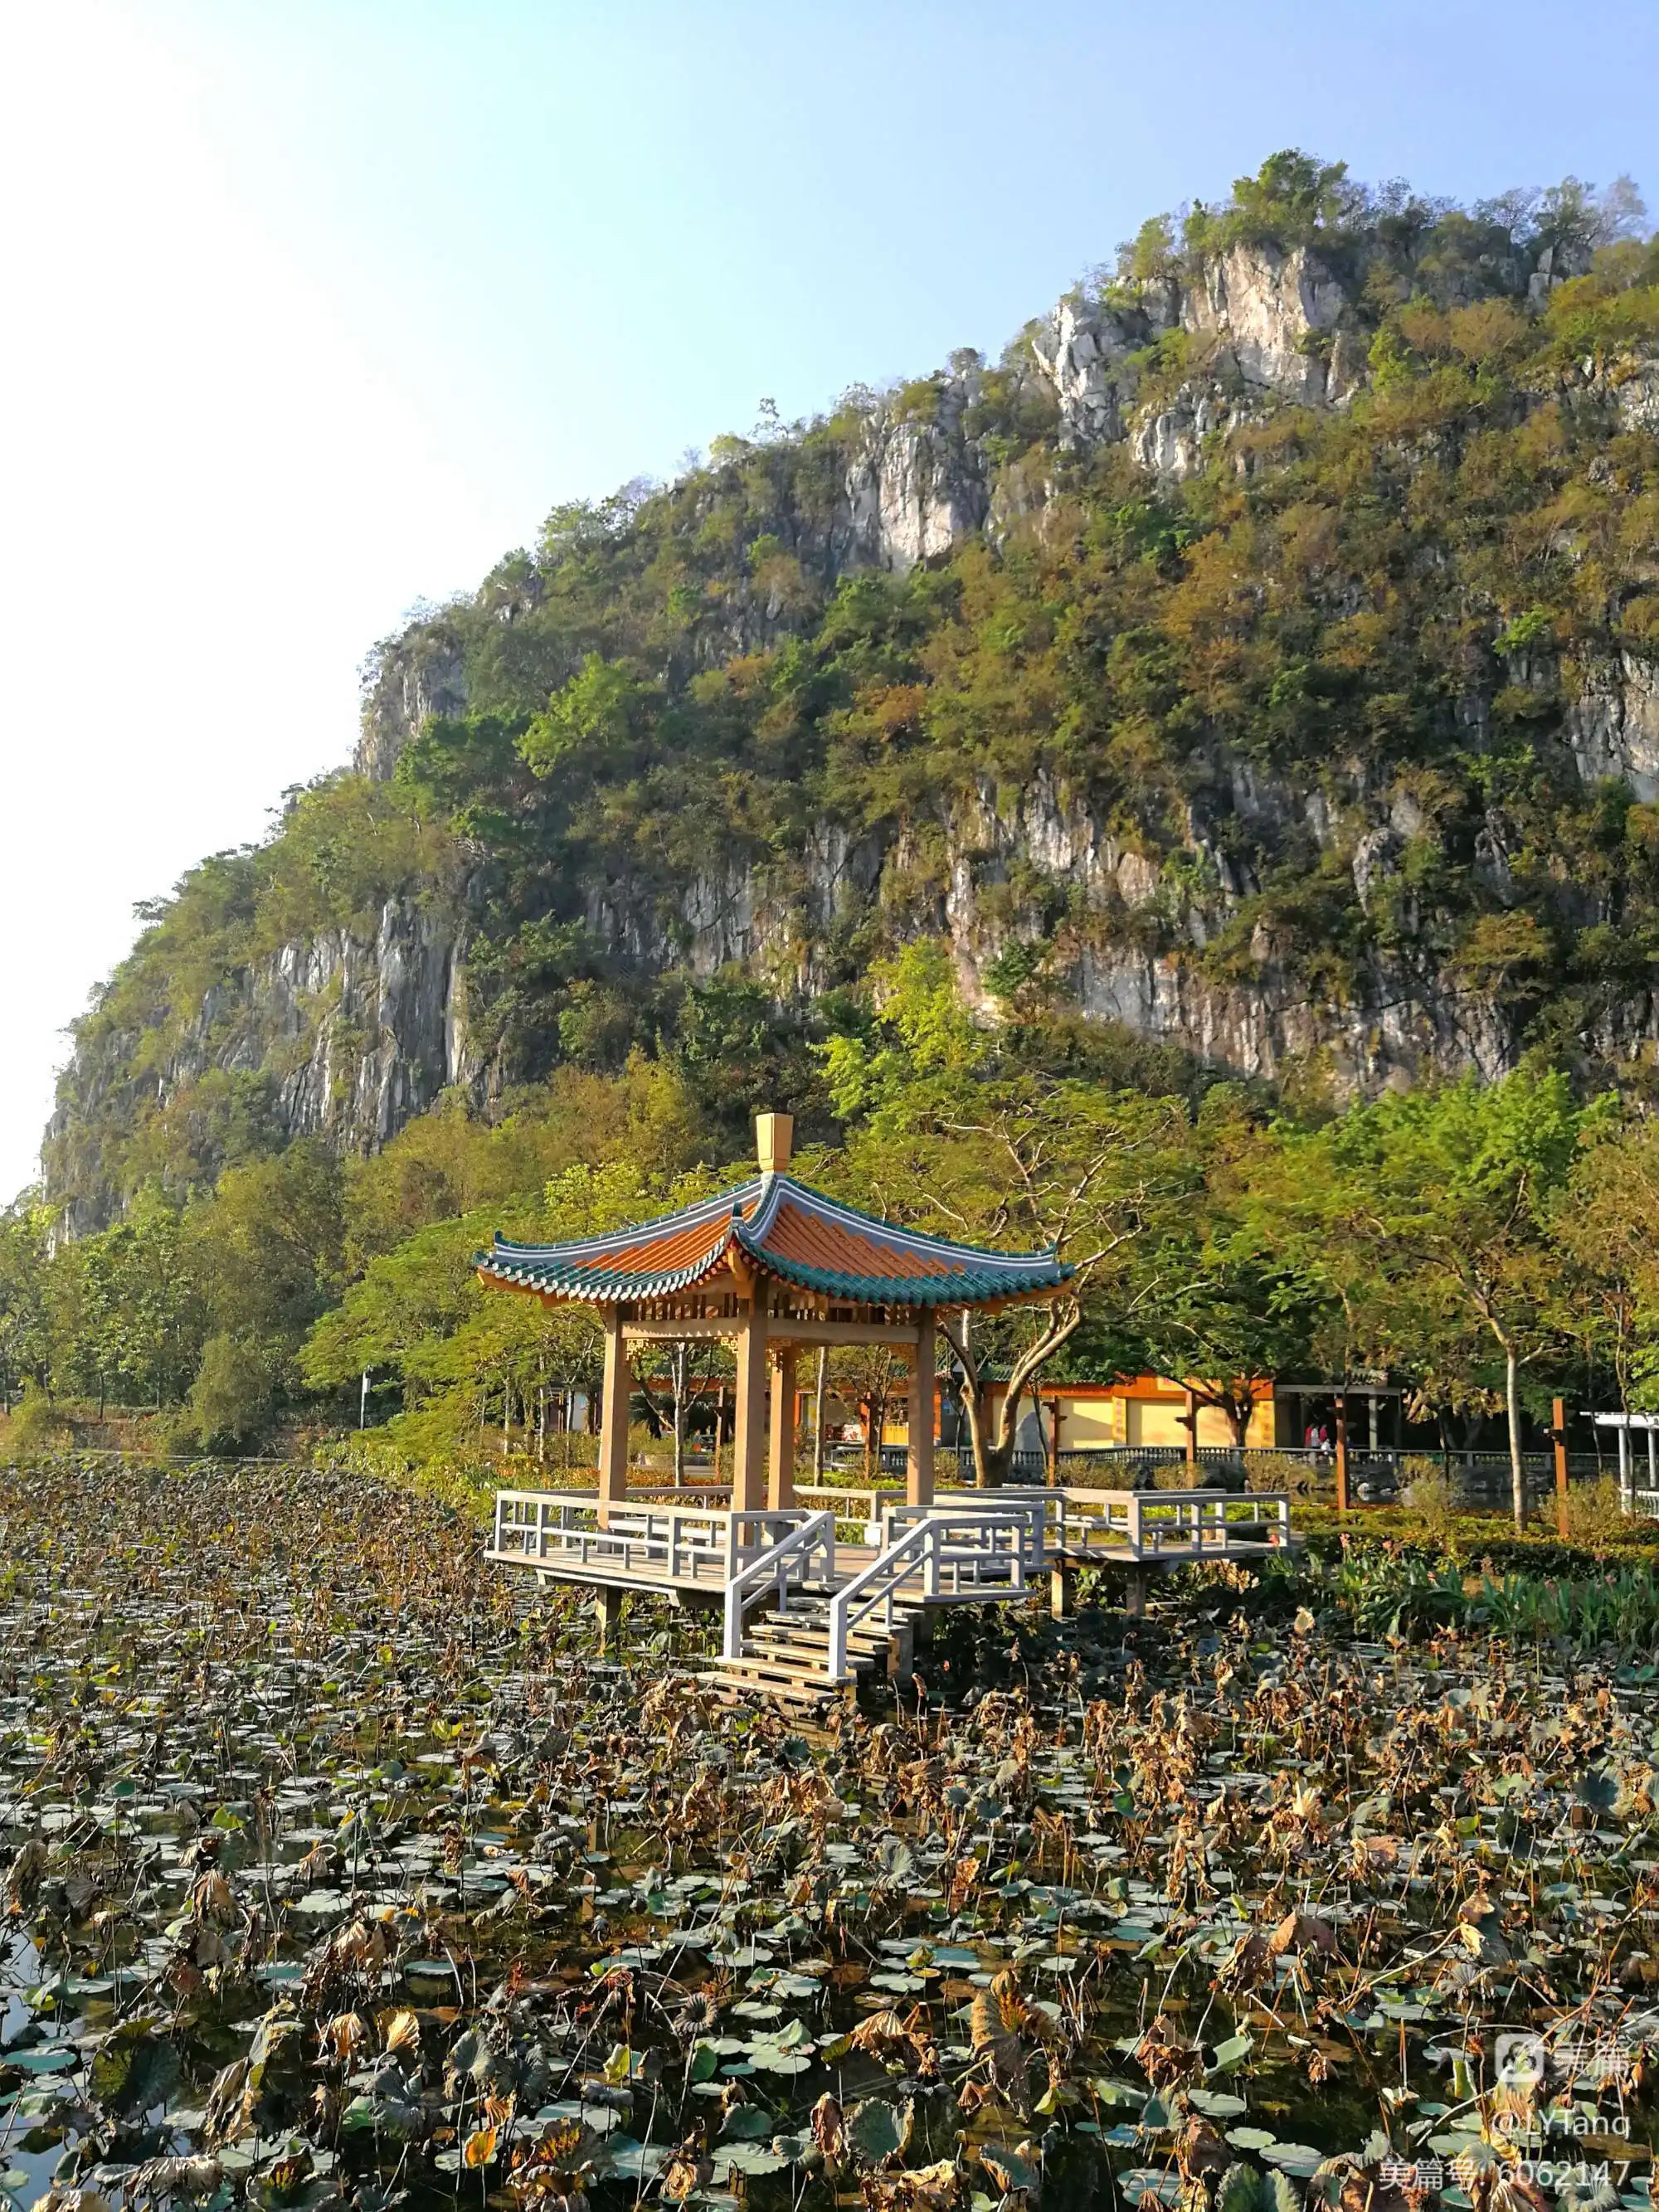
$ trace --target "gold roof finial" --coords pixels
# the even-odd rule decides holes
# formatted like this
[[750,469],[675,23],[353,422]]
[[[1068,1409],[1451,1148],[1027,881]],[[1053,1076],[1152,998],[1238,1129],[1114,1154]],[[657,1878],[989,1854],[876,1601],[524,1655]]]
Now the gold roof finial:
[[793,1121],[791,1114],[769,1111],[758,1114],[756,1118],[757,1146],[759,1166],[763,1174],[782,1173],[787,1170],[791,1158]]

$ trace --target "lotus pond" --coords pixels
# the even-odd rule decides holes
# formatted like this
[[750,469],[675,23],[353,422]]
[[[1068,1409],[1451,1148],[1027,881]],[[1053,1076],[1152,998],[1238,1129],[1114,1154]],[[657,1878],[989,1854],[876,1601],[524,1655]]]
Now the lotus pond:
[[1158,1600],[1148,1620],[960,1614],[939,1633],[917,1697],[805,1728],[766,1708],[722,1702],[688,1669],[703,1631],[693,1621],[631,1623],[617,1664],[597,1663],[589,1617],[484,1568],[476,1528],[432,1500],[331,1475],[67,1470],[0,1475],[0,1810],[8,1857],[0,2049],[4,2190],[50,2212],[465,2203],[533,2212],[655,2202],[986,2212],[1002,2206],[1178,2203],[1192,2212],[1382,2212],[1596,2204],[1647,2212],[1659,2021],[1659,1819],[1651,1674],[1615,1651],[1570,1659],[1448,1629],[1419,1642],[1366,1641],[1328,1585],[1218,1571]]

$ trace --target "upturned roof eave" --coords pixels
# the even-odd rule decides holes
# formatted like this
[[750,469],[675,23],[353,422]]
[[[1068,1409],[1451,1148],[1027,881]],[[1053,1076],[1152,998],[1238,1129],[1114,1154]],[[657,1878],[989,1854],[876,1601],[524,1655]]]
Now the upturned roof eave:
[[[873,1277],[814,1268],[744,1244],[744,1250],[756,1270],[784,1285],[846,1303],[887,1309],[981,1307],[1023,1303],[1063,1289],[1073,1271],[1060,1263],[1053,1271],[990,1277],[971,1276]],[[532,1263],[504,1265],[483,1253],[476,1256],[480,1279],[499,1286],[568,1303],[599,1304],[641,1303],[683,1295],[712,1283],[726,1272],[728,1252],[725,1249],[696,1267],[652,1275],[584,1271],[580,1275]]]
[[[1053,1253],[1005,1253],[959,1244],[884,1220],[781,1175],[767,1174],[668,1214],[589,1237],[546,1246],[517,1245],[496,1234],[491,1251],[474,1255],[481,1280],[555,1299],[592,1304],[643,1302],[684,1294],[713,1280],[734,1266],[734,1252],[741,1249],[747,1265],[783,1284],[848,1303],[883,1308],[1002,1305],[1060,1291],[1073,1272]],[[787,1202],[849,1235],[915,1258],[917,1272],[895,1275],[818,1267],[773,1249],[769,1240]],[[706,1249],[677,1267],[641,1270],[608,1269],[605,1261],[699,1230],[708,1232]]]

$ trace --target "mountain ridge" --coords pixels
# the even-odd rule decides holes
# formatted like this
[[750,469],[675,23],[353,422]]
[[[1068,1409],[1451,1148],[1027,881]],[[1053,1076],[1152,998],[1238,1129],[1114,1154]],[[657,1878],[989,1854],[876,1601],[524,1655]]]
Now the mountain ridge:
[[1286,154],[1238,184],[1228,206],[1147,224],[1111,275],[1079,285],[990,365],[973,352],[885,393],[852,392],[828,416],[716,444],[684,479],[553,513],[540,544],[378,650],[352,774],[301,798],[270,848],[208,864],[185,884],[80,1026],[46,1146],[47,1193],[71,1228],[97,1225],[148,1173],[188,1184],[244,1149],[314,1134],[341,1152],[372,1149],[449,1092],[485,1112],[564,1059],[601,1063],[642,1042],[672,1044],[708,992],[745,983],[785,1025],[822,1019],[883,947],[925,933],[947,941],[964,997],[988,1020],[1058,1005],[1249,1076],[1352,1093],[1468,1067],[1493,1076],[1540,1048],[1635,1078],[1655,1046],[1648,814],[1659,793],[1658,269],[1631,192],[1574,186],[1469,211],[1352,186],[1340,167]]

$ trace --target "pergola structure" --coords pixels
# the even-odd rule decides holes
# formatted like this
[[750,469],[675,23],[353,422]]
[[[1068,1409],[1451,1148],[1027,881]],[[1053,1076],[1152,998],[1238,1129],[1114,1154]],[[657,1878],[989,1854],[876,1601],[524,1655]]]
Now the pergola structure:
[[933,1505],[936,1316],[940,1309],[988,1310],[1053,1297],[1073,1272],[1053,1253],[995,1252],[921,1235],[831,1199],[789,1176],[793,1117],[773,1112],[757,1116],[758,1173],[735,1188],[654,1219],[599,1236],[538,1247],[495,1240],[477,1262],[483,1283],[545,1299],[596,1307],[605,1331],[598,1500],[600,1525],[627,1497],[632,1346],[643,1341],[729,1339],[737,1367],[732,1510],[741,1513],[794,1507],[795,1362],[802,1347],[865,1344],[884,1347],[909,1363],[907,1504]]

